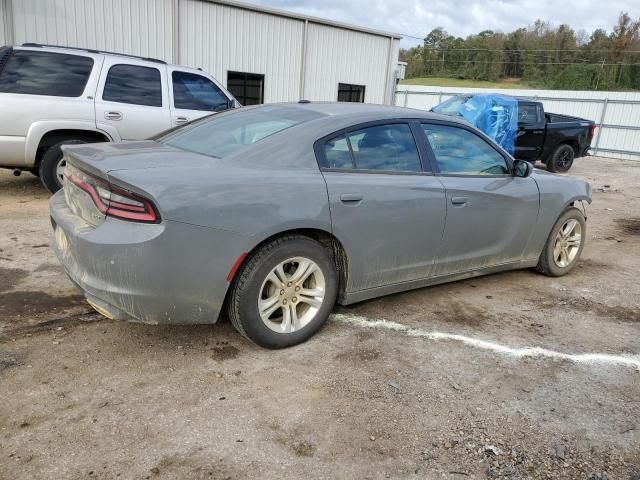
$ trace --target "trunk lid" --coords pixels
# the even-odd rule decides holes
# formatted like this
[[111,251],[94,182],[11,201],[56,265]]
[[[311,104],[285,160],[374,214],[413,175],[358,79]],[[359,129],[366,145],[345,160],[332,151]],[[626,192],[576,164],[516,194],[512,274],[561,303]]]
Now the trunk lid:
[[114,143],[103,143],[63,146],[62,148],[67,162],[93,175],[106,180],[109,172],[124,170],[133,170],[163,168],[208,168],[215,164],[218,159],[199,154],[189,152],[153,141]]
[[[119,180],[117,176],[110,173],[119,172],[162,169],[165,175],[167,170],[202,169],[210,170],[220,160],[215,158],[189,152],[152,141],[140,142],[104,143],[63,146],[64,158],[69,166],[69,171],[74,171],[78,175],[85,173],[103,183],[132,192],[154,201],[150,196],[150,192],[143,190],[144,186],[134,185]],[[105,221],[106,215],[98,209],[91,196],[68,179],[64,184],[65,199],[72,212],[94,227]],[[171,171],[167,176],[172,177]]]

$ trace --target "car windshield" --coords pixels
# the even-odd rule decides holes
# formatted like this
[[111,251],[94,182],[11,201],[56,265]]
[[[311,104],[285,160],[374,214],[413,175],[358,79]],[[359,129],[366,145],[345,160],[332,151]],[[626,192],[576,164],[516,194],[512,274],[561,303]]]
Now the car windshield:
[[318,113],[307,109],[293,107],[271,106],[248,109],[240,109],[221,114],[210,116],[204,119],[165,133],[155,139],[161,143],[192,152],[220,158],[227,156],[246,146],[254,144],[267,137],[299,124],[323,116]]
[[445,101],[440,104],[433,107],[432,110],[433,112],[447,115],[456,116],[460,116],[459,109],[462,105],[468,101],[470,97],[466,96],[455,96]]

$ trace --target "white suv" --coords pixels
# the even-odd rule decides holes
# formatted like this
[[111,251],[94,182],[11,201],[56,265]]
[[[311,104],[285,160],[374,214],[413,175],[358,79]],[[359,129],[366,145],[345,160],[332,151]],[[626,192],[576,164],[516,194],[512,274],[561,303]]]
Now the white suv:
[[146,139],[168,129],[209,114],[241,106],[230,93],[213,78],[200,70],[170,65],[158,60],[92,50],[34,44],[25,44],[20,47],[0,47],[0,167],[13,169],[17,175],[25,169],[39,176],[44,184],[52,193],[61,187],[63,164],[61,147],[65,144]]

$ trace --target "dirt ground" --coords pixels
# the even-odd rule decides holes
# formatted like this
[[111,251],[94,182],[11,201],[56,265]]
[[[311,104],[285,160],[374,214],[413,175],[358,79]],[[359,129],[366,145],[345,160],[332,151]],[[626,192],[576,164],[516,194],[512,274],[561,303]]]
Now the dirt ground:
[[[241,338],[226,320],[214,326],[166,327],[110,321],[92,312],[67,279],[49,247],[51,236],[46,192],[30,173],[15,179],[9,171],[0,174],[0,479],[98,479],[387,478],[495,478],[640,479],[640,163],[588,157],[577,161],[570,174],[591,181],[595,199],[588,211],[588,242],[578,268],[569,276],[552,280],[529,271],[506,273],[395,295],[337,310],[326,328],[306,344],[283,351],[264,351]],[[529,346],[548,349],[533,356],[519,350]]]

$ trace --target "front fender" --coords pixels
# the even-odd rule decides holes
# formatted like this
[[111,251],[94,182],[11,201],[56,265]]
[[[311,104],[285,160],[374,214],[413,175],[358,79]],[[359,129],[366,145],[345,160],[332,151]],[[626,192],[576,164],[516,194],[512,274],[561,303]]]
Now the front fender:
[[575,178],[557,175],[542,171],[536,170],[532,176],[538,185],[540,193],[540,212],[530,244],[527,249],[526,257],[538,257],[543,248],[549,234],[560,215],[573,204],[580,202],[592,203],[592,189],[589,183]]

